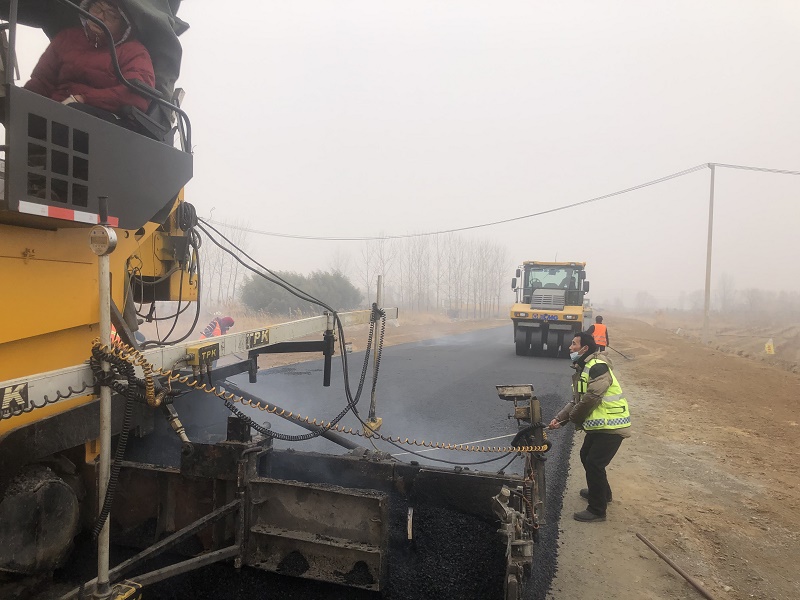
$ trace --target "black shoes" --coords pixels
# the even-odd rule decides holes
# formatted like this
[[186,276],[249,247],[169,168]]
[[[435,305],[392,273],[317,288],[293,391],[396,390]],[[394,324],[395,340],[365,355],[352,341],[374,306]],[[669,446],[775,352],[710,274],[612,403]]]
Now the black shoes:
[[582,510],[584,511],[577,512],[573,514],[574,519],[581,522],[599,522],[606,521],[606,515],[598,515],[593,513],[588,510]]
[[[582,488],[579,493],[582,498],[587,499],[588,499],[588,488]],[[613,501],[612,498],[608,498],[607,502],[610,503]]]
[[[598,515],[592,512],[587,509],[573,514],[574,519],[581,522],[601,522],[606,520],[606,515]],[[588,488],[582,488],[579,493],[582,498],[588,499]],[[613,501],[609,498],[608,502]]]

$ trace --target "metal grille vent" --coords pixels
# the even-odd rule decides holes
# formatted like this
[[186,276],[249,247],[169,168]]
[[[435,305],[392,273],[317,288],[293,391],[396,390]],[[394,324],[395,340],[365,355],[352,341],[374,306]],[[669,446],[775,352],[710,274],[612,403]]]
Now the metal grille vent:
[[564,308],[565,304],[565,297],[563,293],[554,294],[552,293],[539,293],[535,292],[531,300],[531,308],[538,308],[536,307],[545,308],[552,308],[560,310]]
[[64,205],[84,208],[88,206],[89,156],[89,133],[80,130],[32,113],[28,113],[27,174],[27,196],[31,199],[43,200]]

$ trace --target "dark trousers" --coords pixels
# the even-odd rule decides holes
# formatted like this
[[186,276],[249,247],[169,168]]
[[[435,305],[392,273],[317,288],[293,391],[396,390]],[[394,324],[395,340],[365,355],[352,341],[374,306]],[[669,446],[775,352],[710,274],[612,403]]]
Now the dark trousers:
[[586,479],[588,487],[588,505],[587,510],[597,515],[605,515],[608,501],[612,499],[612,492],[607,479],[606,468],[617,452],[623,440],[620,435],[588,431],[585,435],[584,441],[580,451],[580,457],[586,473]]
[[108,122],[113,123],[127,129],[137,131],[133,123],[127,119],[121,118],[117,115],[111,112],[83,103],[75,102],[68,105],[71,106],[70,107]]

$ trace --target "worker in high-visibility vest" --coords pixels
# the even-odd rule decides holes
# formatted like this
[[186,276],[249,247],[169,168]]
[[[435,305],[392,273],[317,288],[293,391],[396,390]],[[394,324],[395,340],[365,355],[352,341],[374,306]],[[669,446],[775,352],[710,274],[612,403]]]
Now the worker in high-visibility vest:
[[226,334],[227,332],[235,323],[233,318],[229,316],[215,317],[205,328],[201,334],[200,339],[215,337]]
[[585,430],[585,437],[580,452],[581,461],[584,467],[588,487],[579,492],[589,503],[585,510],[574,513],[575,520],[584,522],[605,521],[607,506],[612,499],[612,493],[607,477],[606,468],[618,451],[623,440],[630,436],[631,419],[628,404],[621,387],[611,369],[611,360],[606,354],[600,355],[593,336],[585,331],[574,336],[570,349],[575,373],[572,378],[573,398],[548,425],[549,429],[557,429],[568,421],[574,422],[576,429]]
[[607,326],[603,324],[603,317],[597,315],[595,324],[593,324],[586,332],[592,335],[600,351],[604,351],[608,345],[610,346],[609,336]]

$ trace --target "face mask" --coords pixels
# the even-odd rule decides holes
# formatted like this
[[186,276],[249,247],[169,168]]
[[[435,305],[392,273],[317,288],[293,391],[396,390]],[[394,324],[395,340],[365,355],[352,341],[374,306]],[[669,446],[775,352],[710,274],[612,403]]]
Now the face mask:
[[577,361],[580,357],[581,356],[579,352],[572,352],[570,355],[570,357],[573,362],[577,362]]

